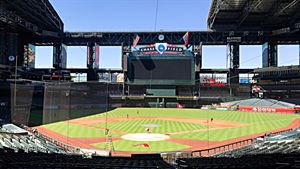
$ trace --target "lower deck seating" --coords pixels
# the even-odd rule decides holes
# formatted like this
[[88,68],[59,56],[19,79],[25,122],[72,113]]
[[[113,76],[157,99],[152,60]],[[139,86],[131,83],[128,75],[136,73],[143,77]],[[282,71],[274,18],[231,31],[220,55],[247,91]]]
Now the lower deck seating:
[[37,153],[30,153],[20,152],[16,153],[10,149],[6,148],[4,149],[0,149],[0,156],[3,158],[0,158],[0,168],[55,168],[59,169],[72,168],[100,168],[129,169],[170,169],[174,168],[162,160],[162,158],[155,158],[151,159],[149,156],[145,158],[136,156],[137,157],[98,157],[100,156],[89,158],[83,158],[82,156],[78,155],[55,154]]
[[292,154],[270,154],[250,155],[246,155],[238,158],[232,157],[203,157],[189,158],[185,158],[177,159],[177,168],[180,169],[198,169],[203,168],[207,169],[228,168],[247,168],[251,169],[258,168],[287,168],[285,169],[292,168],[298,168],[300,165],[300,155],[299,153],[295,154],[294,153]]

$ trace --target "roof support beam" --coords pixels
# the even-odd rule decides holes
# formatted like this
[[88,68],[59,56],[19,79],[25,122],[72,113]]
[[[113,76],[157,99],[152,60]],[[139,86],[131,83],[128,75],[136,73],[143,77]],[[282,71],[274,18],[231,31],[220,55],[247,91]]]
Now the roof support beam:
[[221,5],[225,2],[222,0],[216,0],[216,6],[213,13],[209,19],[209,20],[208,24],[209,28],[212,28],[212,26],[214,23],[218,13],[220,11]]
[[281,9],[278,13],[279,15],[285,11],[285,10],[290,8],[298,4],[299,4],[300,0],[293,0],[293,1],[289,3]]
[[281,10],[282,13],[282,9],[286,8],[283,6],[282,7],[282,2],[283,4],[284,0],[274,0],[273,4],[269,11],[268,12],[267,16],[265,16],[266,20],[269,16],[270,18],[277,15],[278,15]]
[[[295,6],[299,6],[300,2],[300,0],[292,0],[288,3],[284,0],[275,0],[267,15],[265,15],[263,25],[268,25],[274,22],[274,18],[276,18],[280,16],[285,13],[286,10],[291,8]],[[297,14],[298,12],[296,7],[294,12],[289,11],[289,16],[286,17],[288,17],[290,21],[284,25],[281,26],[284,27],[289,27],[294,28],[294,26],[292,22],[295,22],[298,18],[299,15]]]
[[242,9],[243,11],[243,12],[239,20],[238,27],[240,27],[244,22],[249,15],[249,13],[255,9],[260,5],[263,0],[249,0],[245,2],[245,4]]

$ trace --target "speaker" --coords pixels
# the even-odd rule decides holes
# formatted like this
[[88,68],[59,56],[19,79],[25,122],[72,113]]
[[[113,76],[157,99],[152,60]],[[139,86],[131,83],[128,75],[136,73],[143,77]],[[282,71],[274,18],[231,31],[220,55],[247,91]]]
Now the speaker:
[[128,70],[128,57],[131,51],[131,50],[130,46],[126,46],[122,45],[122,66],[123,72],[127,72]]
[[194,47],[195,61],[195,72],[200,72],[200,71],[202,67],[202,43],[201,41],[199,45],[195,45]]
[[127,72],[128,70],[128,62],[127,57],[128,59],[127,54],[124,54],[123,52],[122,59],[122,68],[124,72]]

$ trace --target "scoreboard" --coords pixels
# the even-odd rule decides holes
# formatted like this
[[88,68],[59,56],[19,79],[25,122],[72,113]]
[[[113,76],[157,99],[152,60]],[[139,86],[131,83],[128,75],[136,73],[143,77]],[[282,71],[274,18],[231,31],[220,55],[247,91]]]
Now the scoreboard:
[[181,54],[176,54],[172,52],[159,54],[153,51],[145,50],[146,53],[140,52],[142,51],[133,52],[128,56],[128,61],[127,84],[144,85],[195,85],[195,66],[194,57],[192,53],[188,51],[184,52],[180,50]]

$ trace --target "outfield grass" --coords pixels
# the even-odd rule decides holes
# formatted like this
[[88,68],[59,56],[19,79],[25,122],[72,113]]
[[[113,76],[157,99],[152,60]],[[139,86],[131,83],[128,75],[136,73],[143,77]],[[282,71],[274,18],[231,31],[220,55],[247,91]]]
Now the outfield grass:
[[[164,134],[182,131],[188,131],[187,133],[171,135],[171,138],[181,138],[197,140],[222,141],[258,133],[265,132],[270,130],[282,128],[287,126],[294,120],[300,116],[295,114],[256,113],[252,112],[222,111],[212,110],[186,109],[173,109],[151,108],[119,108],[108,112],[90,116],[83,118],[104,118],[107,116],[108,119],[112,117],[125,117],[129,116],[129,119],[134,116],[144,117],[172,117],[202,119],[200,120],[213,118],[216,120],[222,120],[230,122],[237,122],[246,124],[242,126],[231,128],[214,129],[210,126],[188,122],[181,122],[168,120],[158,119],[129,120],[110,122],[106,123],[109,129],[129,133],[141,133],[145,132],[144,124],[159,124],[159,127],[153,127],[152,132]],[[66,122],[59,122],[41,126],[53,131],[72,138],[104,137],[104,131],[96,127],[105,128],[105,123],[91,124],[90,127],[83,126]],[[151,145],[150,148],[146,148],[135,146],[137,144],[143,144],[144,142],[121,140],[114,141],[115,149],[119,151],[146,152],[151,151],[155,152],[160,151],[171,151],[180,150],[189,147],[186,145],[173,143],[168,141],[146,142]],[[104,148],[106,143],[98,143],[93,146],[100,148]],[[121,135],[111,130],[112,137],[120,137]],[[198,130],[201,129],[205,131],[194,132],[191,130]]]
[[271,121],[267,121],[255,123],[253,123],[247,126],[243,126],[232,128],[221,129],[215,130],[211,130],[208,132],[192,132],[183,134],[179,134],[171,136],[173,138],[183,138],[197,140],[221,141],[240,137],[258,133],[265,132],[269,131],[270,130],[281,128],[288,126],[292,121],[292,119],[284,119],[286,120],[282,120],[274,121],[276,120]]
[[[105,131],[100,129],[87,127],[76,124],[74,124],[67,122],[56,122],[58,123],[54,123],[45,125],[42,126],[44,127],[55,132],[60,134],[66,136],[73,138],[86,138],[97,137],[101,138],[105,137]],[[120,134],[112,132],[111,133],[113,137],[117,137],[121,135]]]

